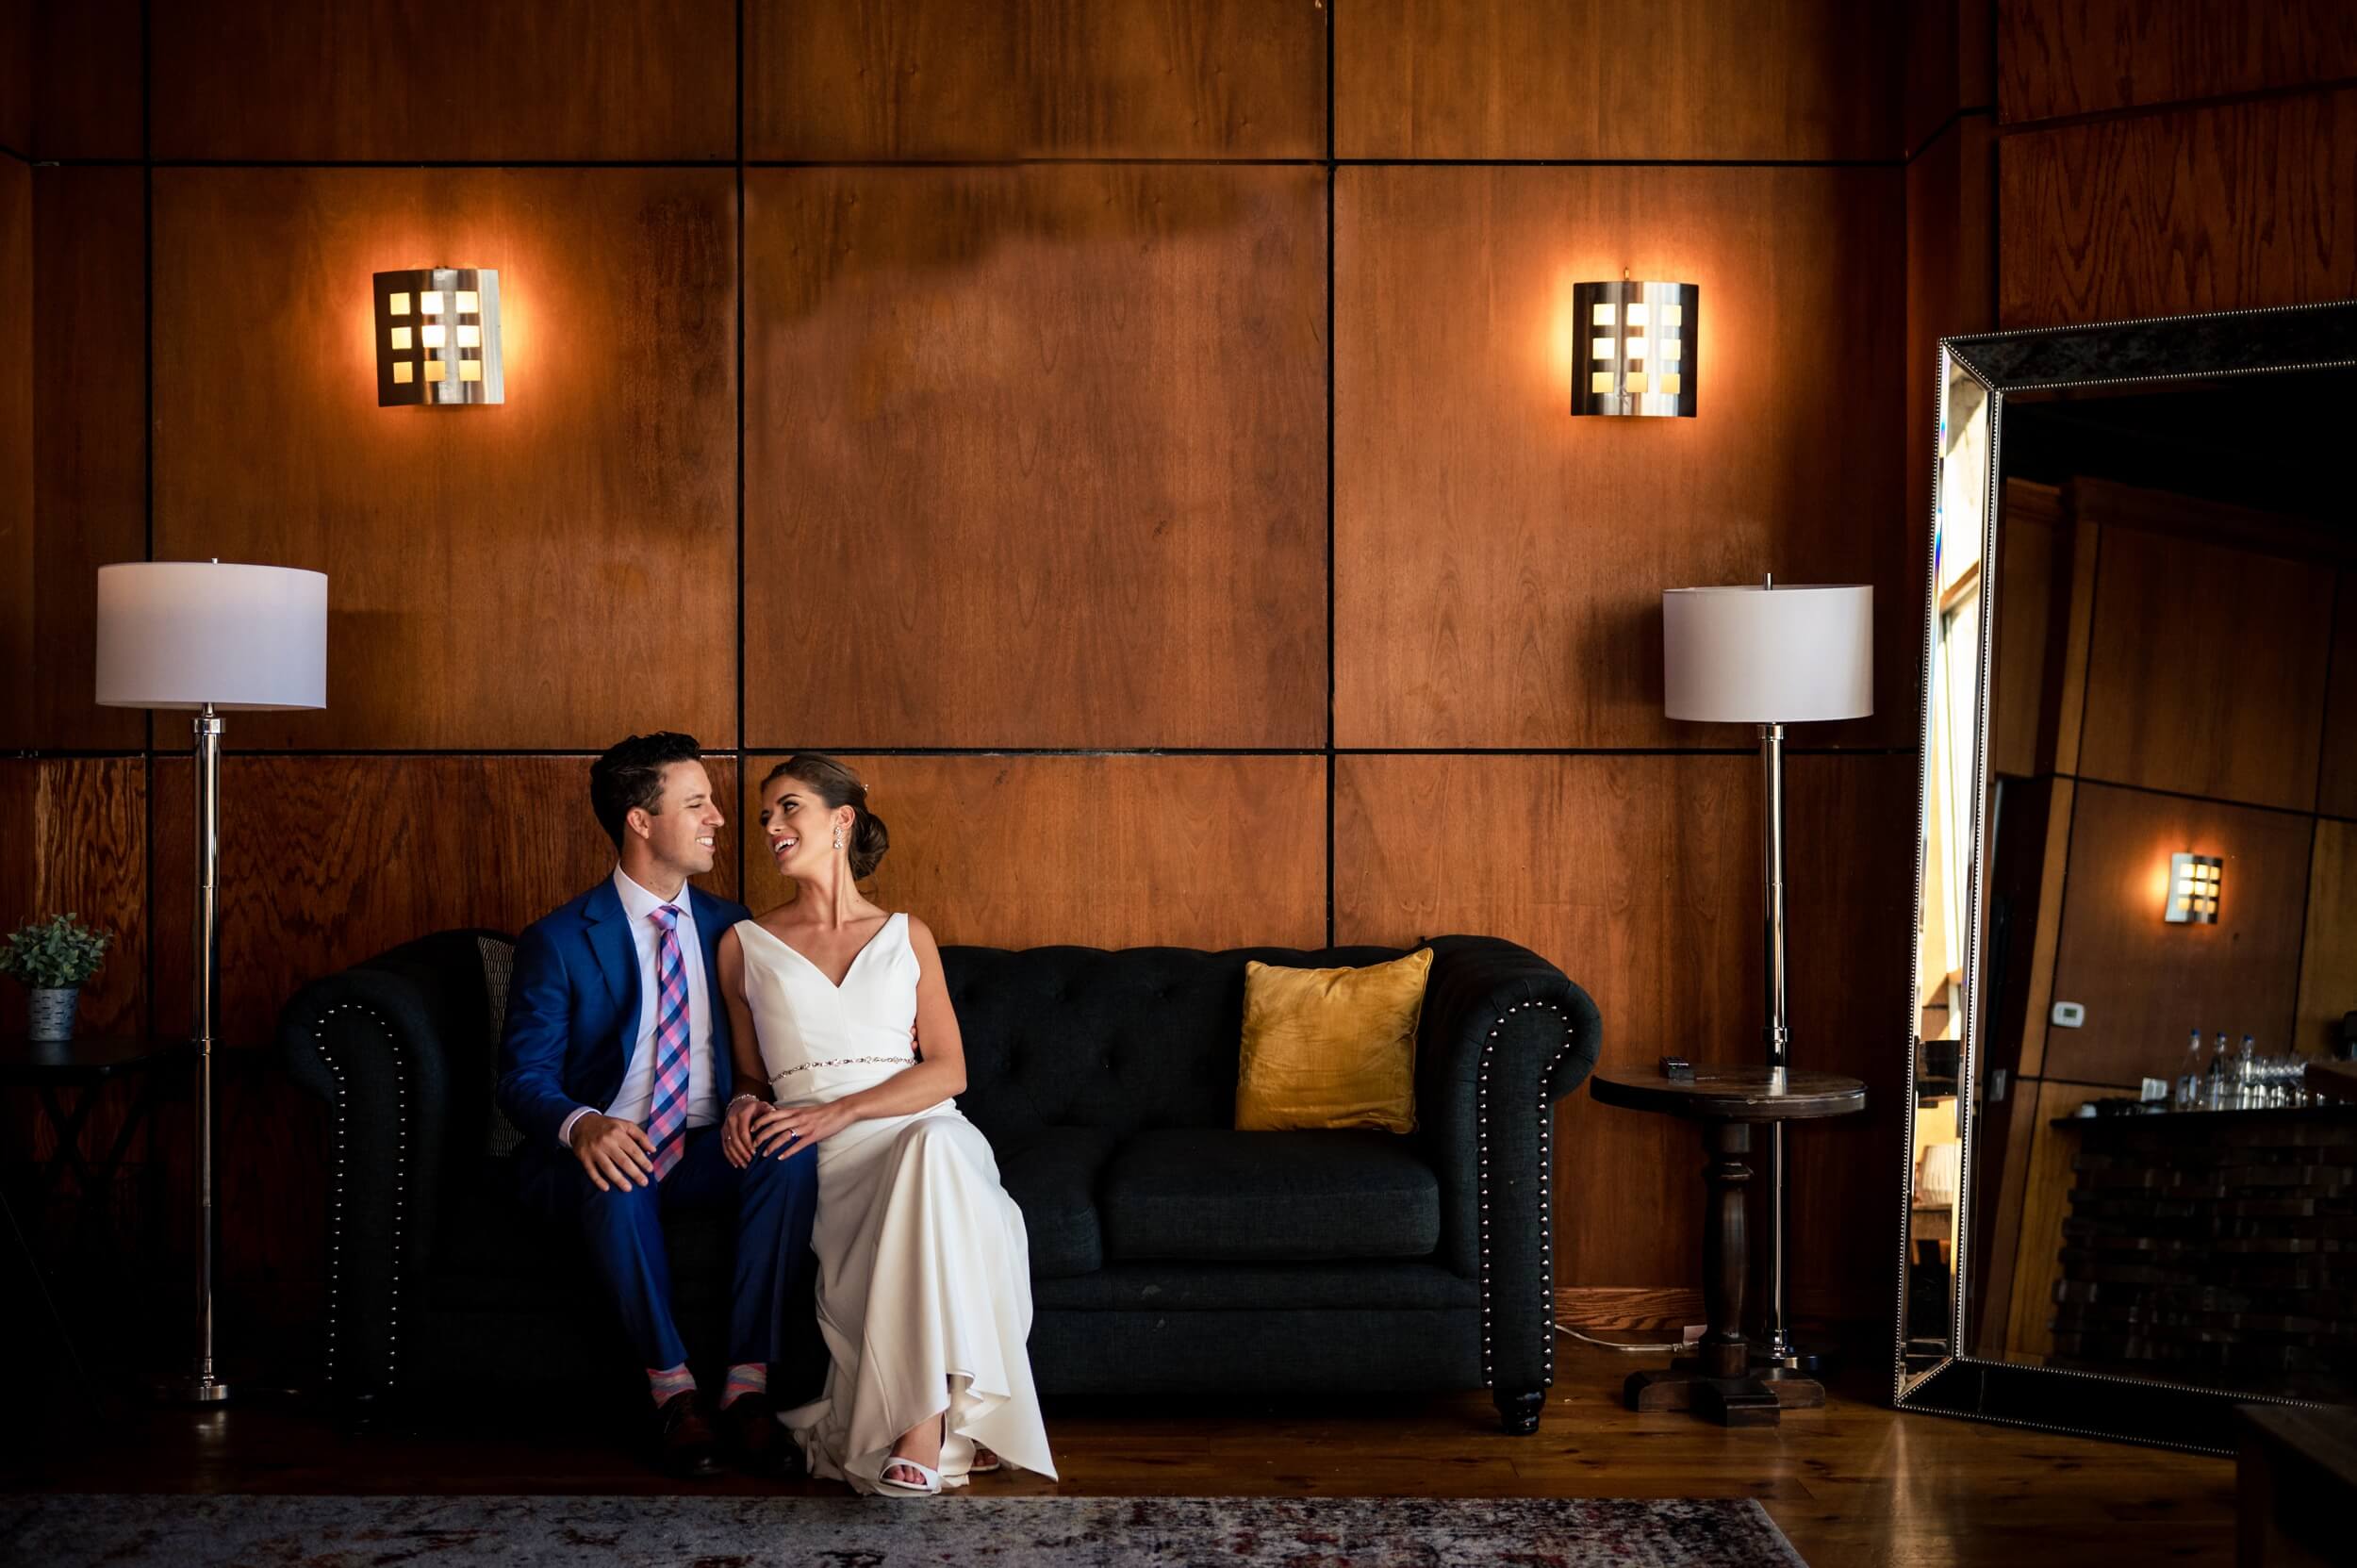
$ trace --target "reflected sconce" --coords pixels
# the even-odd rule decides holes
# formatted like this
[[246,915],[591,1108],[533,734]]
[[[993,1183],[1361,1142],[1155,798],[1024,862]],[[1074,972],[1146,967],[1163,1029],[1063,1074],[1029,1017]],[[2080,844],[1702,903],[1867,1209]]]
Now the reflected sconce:
[[1577,284],[1573,288],[1576,342],[1570,404],[1573,415],[1694,416],[1696,409],[1699,286],[1689,284],[1625,280]]
[[373,276],[375,344],[380,406],[503,404],[498,272],[494,270],[437,268],[376,272]]
[[2171,855],[2168,900],[2163,918],[2169,923],[2217,924],[2222,881],[2222,858],[2182,852]]

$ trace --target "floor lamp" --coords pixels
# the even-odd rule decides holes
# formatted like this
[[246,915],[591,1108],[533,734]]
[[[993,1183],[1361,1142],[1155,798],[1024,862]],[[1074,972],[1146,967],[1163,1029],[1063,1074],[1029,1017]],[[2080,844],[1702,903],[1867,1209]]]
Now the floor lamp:
[[[1853,718],[1871,713],[1872,587],[1866,586],[1775,586],[1772,575],[1765,585],[1673,589],[1663,592],[1666,716],[1673,719],[1756,724],[1762,755],[1766,1063],[1779,1090],[1788,1065],[1783,761],[1787,723]],[[1768,1221],[1765,1360],[1781,1368],[1800,1365],[1787,1322],[1785,1129],[1772,1121],[1768,1127]]]
[[310,570],[213,562],[131,562],[99,569],[97,591],[96,701],[102,705],[194,711],[196,879],[193,1030],[198,1060],[195,1105],[199,1204],[197,1348],[190,1373],[164,1385],[167,1396],[192,1403],[216,1403],[230,1394],[214,1366],[213,1260],[214,1231],[212,1065],[219,984],[220,766],[224,712],[317,709],[325,706],[326,576]]

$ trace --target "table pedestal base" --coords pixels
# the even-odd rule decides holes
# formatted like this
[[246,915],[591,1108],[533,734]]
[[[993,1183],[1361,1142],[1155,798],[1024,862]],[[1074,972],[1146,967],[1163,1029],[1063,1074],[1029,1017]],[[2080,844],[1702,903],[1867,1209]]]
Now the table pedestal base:
[[1624,1384],[1626,1408],[1636,1411],[1683,1411],[1729,1427],[1775,1426],[1784,1408],[1820,1408],[1825,1403],[1823,1388],[1810,1379],[1789,1377],[1770,1379],[1756,1376],[1716,1377],[1707,1372],[1699,1361],[1680,1358],[1668,1368],[1634,1372]]

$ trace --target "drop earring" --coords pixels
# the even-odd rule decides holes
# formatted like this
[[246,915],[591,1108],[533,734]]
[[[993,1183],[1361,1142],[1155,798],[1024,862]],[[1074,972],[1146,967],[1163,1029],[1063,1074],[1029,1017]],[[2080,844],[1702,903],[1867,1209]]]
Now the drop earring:
[[832,837],[832,847],[839,851],[843,847],[843,840],[842,832],[839,826],[834,830]]

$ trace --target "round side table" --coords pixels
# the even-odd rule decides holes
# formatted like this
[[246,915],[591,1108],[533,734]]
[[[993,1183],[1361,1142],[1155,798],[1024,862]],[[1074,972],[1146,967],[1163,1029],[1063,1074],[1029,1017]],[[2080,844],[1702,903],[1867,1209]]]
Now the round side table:
[[1752,1177],[1748,1162],[1754,1125],[1839,1116],[1863,1110],[1867,1094],[1862,1081],[1833,1074],[1786,1070],[1779,1084],[1768,1067],[1697,1065],[1690,1078],[1673,1079],[1657,1068],[1596,1072],[1590,1080],[1592,1097],[1605,1104],[1685,1117],[1701,1123],[1710,1158],[1704,1170],[1707,1188],[1704,1235],[1704,1291],[1708,1326],[1695,1357],[1673,1360],[1670,1368],[1635,1372],[1624,1385],[1626,1406],[1635,1411],[1687,1410],[1727,1426],[1776,1425],[1782,1408],[1818,1406],[1825,1400],[1821,1385],[1805,1377],[1755,1377],[1742,1324],[1748,1266],[1744,1191]]

